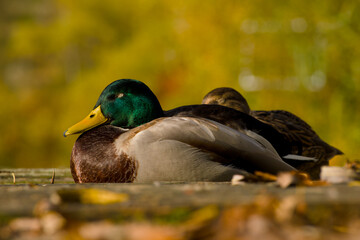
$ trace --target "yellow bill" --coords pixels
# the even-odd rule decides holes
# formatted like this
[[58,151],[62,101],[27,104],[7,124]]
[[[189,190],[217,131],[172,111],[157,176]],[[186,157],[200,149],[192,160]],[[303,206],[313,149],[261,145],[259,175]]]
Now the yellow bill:
[[82,120],[69,128],[64,132],[64,137],[68,136],[69,135],[82,133],[86,131],[102,124],[108,121],[108,120],[102,113],[99,104],[99,106],[92,111],[91,111],[89,115],[87,116]]

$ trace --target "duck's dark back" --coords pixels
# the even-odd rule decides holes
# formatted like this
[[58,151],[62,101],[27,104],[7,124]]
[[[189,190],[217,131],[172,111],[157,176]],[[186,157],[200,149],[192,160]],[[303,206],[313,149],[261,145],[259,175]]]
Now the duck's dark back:
[[[279,132],[284,135],[286,140],[292,143],[293,147],[293,152],[298,151],[300,155],[311,157],[324,161],[328,160],[334,156],[339,154],[343,154],[340,150],[328,144],[320,138],[312,128],[303,120],[294,114],[284,110],[274,110],[270,111],[251,111],[251,115],[263,122],[271,125]],[[298,149],[294,149],[295,145],[300,142],[302,147]]]
[[271,126],[258,120],[251,116],[245,113],[224,106],[216,105],[211,105],[207,104],[205,105],[191,105],[179,107],[171,110],[165,111],[164,112],[165,117],[170,117],[175,116],[182,117],[200,117],[212,120],[220,123],[239,131],[249,130],[255,132],[260,135],[267,139],[274,147],[281,157],[291,153],[291,146],[284,138],[280,133]]

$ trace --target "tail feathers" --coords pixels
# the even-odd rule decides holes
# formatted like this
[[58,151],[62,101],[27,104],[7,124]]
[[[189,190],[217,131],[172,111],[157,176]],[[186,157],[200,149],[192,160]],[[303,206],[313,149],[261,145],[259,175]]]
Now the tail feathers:
[[336,148],[335,149],[335,154],[333,155],[343,155],[344,153],[340,150]]

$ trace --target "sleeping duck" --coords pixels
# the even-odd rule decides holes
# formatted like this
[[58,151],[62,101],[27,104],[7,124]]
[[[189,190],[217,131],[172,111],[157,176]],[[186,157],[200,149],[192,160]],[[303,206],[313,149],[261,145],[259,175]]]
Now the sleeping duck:
[[211,91],[204,97],[202,103],[205,104],[215,104],[229,107],[252,116],[266,124],[270,125],[280,133],[285,138],[287,143],[291,145],[291,153],[317,159],[319,160],[315,162],[304,162],[298,161],[291,165],[295,166],[298,169],[309,173],[312,178],[319,178],[321,165],[328,165],[330,159],[336,155],[343,154],[339,149],[331,146],[322,140],[308,124],[300,118],[290,112],[282,110],[264,111],[251,111],[249,106],[246,100],[240,93],[233,89],[223,87],[225,88],[218,88]]
[[81,121],[65,131],[64,136],[81,133],[73,147],[70,166],[74,181],[78,183],[95,182],[141,182],[164,181],[229,181],[235,173],[245,175],[257,170],[275,174],[281,171],[290,171],[295,169],[283,161],[270,143],[257,133],[246,129],[239,131],[212,120],[200,117],[174,116],[166,116],[158,100],[151,90],[142,82],[129,79],[121,79],[110,84],[104,89],[90,114]]

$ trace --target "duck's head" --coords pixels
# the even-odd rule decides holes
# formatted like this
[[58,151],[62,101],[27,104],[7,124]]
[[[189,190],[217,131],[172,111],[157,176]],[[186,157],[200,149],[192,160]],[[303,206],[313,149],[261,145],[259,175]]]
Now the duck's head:
[[133,128],[153,120],[154,119],[163,116],[163,111],[158,100],[150,88],[140,81],[129,79],[120,79],[108,85],[101,94],[93,110],[82,120],[65,131],[64,136],[81,133],[100,125],[107,124],[124,128]]
[[245,98],[237,91],[232,88],[223,87],[221,88],[217,88],[211,91],[206,95],[205,96],[202,101],[202,104],[212,104],[226,106],[248,114],[250,113],[250,108]]

